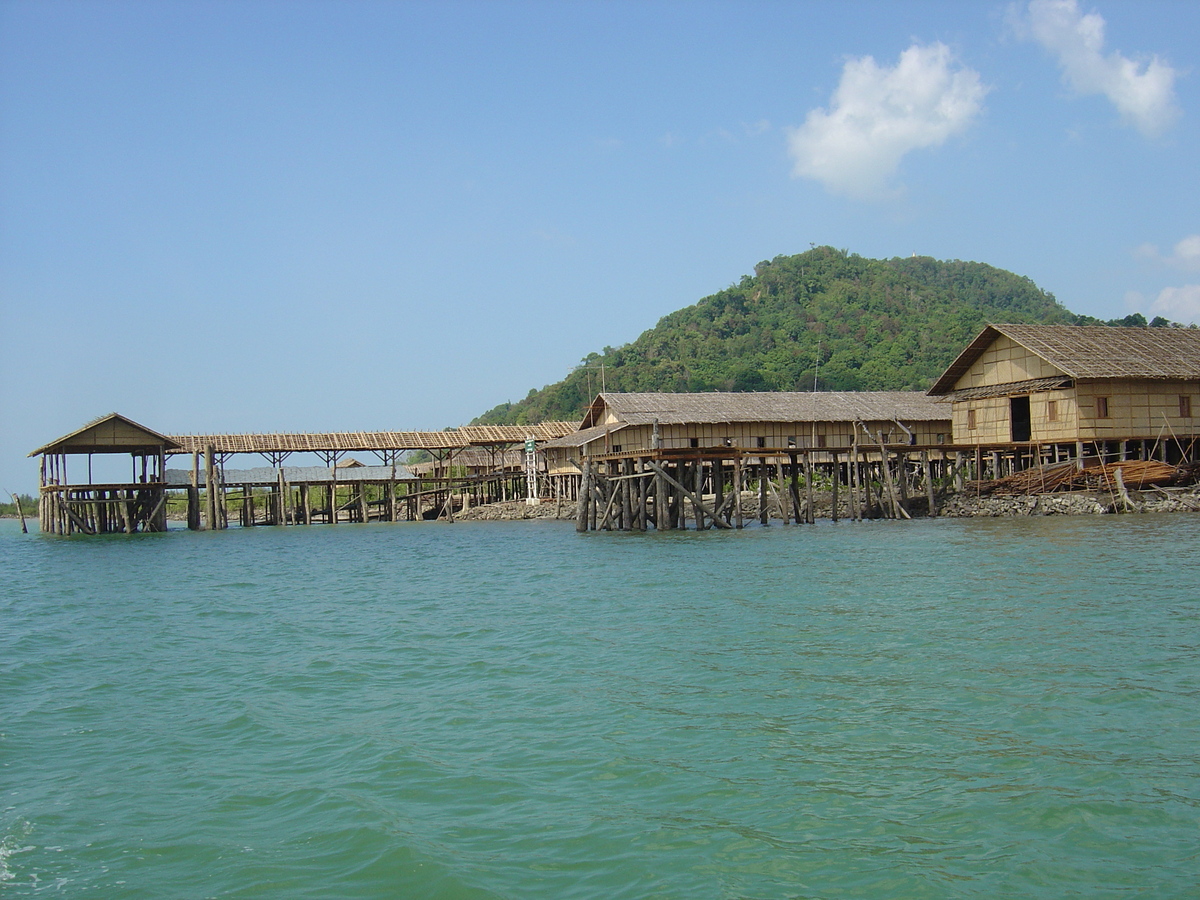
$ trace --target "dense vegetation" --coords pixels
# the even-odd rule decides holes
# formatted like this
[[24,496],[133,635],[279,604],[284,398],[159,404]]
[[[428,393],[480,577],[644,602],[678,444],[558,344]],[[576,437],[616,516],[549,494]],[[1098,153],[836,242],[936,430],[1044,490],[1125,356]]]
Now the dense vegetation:
[[[19,495],[20,508],[26,518],[36,518],[38,513],[38,502],[36,498],[28,494],[23,493]],[[18,516],[18,507],[13,495],[3,494],[0,498],[0,517]]]
[[[699,392],[704,391],[877,390],[927,389],[986,323],[1097,324],[1147,325],[1141,314],[1108,323],[1072,314],[1028,278],[984,264],[917,257],[875,261],[826,246],[793,256],[782,256],[756,266],[752,277],[667,316],[630,344],[590,354],[562,381],[532,392],[520,402],[499,405],[474,421],[485,425],[577,419],[603,382],[609,391]],[[1170,324],[1157,318],[1152,325]]]

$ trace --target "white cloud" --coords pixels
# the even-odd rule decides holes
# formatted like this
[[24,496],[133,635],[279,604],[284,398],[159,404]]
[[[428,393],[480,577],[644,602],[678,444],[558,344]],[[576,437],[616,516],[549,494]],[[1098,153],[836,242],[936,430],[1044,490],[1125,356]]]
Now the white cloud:
[[1162,290],[1150,305],[1149,314],[1163,316],[1174,321],[1192,324],[1200,324],[1200,284],[1169,287]]
[[1168,259],[1172,264],[1186,269],[1200,269],[1200,234],[1187,236],[1175,245],[1173,255]]
[[1057,57],[1066,82],[1078,93],[1086,95],[1102,94],[1112,102],[1124,119],[1147,136],[1155,136],[1165,131],[1178,115],[1173,87],[1178,72],[1155,56],[1143,65],[1114,52],[1104,56],[1105,20],[1097,13],[1082,14],[1076,0],[1031,0],[1028,7],[1030,32],[1035,40]]
[[1135,248],[1134,257],[1164,264],[1187,271],[1200,271],[1200,234],[1186,236],[1175,245],[1170,255],[1165,255],[1160,252],[1157,246],[1147,243]]
[[809,113],[802,127],[789,129],[789,151],[794,161],[793,175],[818,180],[832,191],[865,198],[887,195],[889,180],[911,150],[937,146],[966,129],[980,112],[986,91],[977,72],[967,68],[953,68],[953,55],[945,45],[938,43],[928,46],[914,45],[905,50],[894,67],[881,67],[869,56],[847,60],[829,109],[819,108]]

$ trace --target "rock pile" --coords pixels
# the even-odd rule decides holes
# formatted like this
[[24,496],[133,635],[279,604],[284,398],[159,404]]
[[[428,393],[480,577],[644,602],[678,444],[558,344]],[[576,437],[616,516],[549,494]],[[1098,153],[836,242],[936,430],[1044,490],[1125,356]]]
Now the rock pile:
[[564,501],[560,503],[552,500],[542,502],[533,506],[527,505],[525,499],[519,499],[478,506],[455,513],[455,519],[488,521],[538,519],[575,519],[575,502]]

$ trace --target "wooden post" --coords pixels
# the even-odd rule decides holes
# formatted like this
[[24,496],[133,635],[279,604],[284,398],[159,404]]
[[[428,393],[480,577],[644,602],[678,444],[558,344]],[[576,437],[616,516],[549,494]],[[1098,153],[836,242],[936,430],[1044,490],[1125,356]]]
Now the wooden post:
[[758,492],[760,525],[764,526],[769,526],[769,513],[767,503],[767,476],[769,471],[767,461],[765,456],[759,456],[760,463],[758,468],[759,480]]
[[12,494],[13,499],[21,522],[22,533],[28,534],[28,532],[25,520],[25,515],[23,511],[20,499],[16,494]]
[[881,474],[887,489],[894,518],[911,518],[901,503],[900,498],[891,473],[886,447],[882,442],[880,446],[881,456]]
[[836,523],[839,519],[839,485],[841,478],[841,474],[839,454],[835,451],[831,452],[832,464],[831,507],[831,515],[832,521]]
[[396,479],[395,462],[391,464],[390,477],[387,486],[387,510],[388,520],[393,523],[397,521],[396,500],[395,494],[396,490]]
[[[626,531],[633,530],[633,497],[632,492],[635,487],[633,478],[625,478],[621,486],[622,493],[621,530]],[[621,462],[622,473],[626,475],[633,475],[633,460],[627,459]]]
[[218,527],[217,522],[215,459],[215,447],[209,443],[205,450],[205,525],[208,530],[214,530]]
[[589,516],[589,526],[592,531],[599,531],[599,521],[601,512],[600,507],[605,502],[605,498],[602,486],[600,482],[597,464],[592,463],[592,475],[589,483],[590,487]]
[[331,480],[327,488],[327,492],[329,497],[329,524],[337,524],[339,518],[337,504],[337,458],[335,454],[330,459]]
[[[638,477],[636,481],[637,487],[637,508],[635,522],[635,526],[638,531],[643,532],[647,531],[647,499],[650,488],[648,477]],[[633,463],[635,471],[641,476],[646,470],[641,459]]]
[[191,457],[192,462],[191,466],[187,496],[188,505],[187,510],[187,526],[189,530],[199,530],[201,523],[201,516],[198,487],[199,479],[199,454],[196,450],[192,452]]
[[742,515],[742,455],[739,450],[737,455],[733,457],[733,520],[737,527],[741,528],[745,526]]
[[848,465],[848,477],[850,516],[852,521],[860,521],[862,517],[862,511],[860,503],[859,453],[857,441],[857,424],[855,435],[852,441],[851,453]]
[[655,521],[656,529],[660,531],[672,530],[673,524],[668,485],[664,475],[660,472],[656,472],[654,484],[655,488]]
[[724,483],[723,460],[719,459],[713,459],[712,468],[714,492],[714,510],[719,512],[722,508],[724,504]]
[[218,528],[223,529],[228,528],[228,505],[226,487],[223,478],[223,466],[219,464],[215,466],[215,472],[218,486],[217,501],[217,510]]
[[[801,524],[802,520],[798,481],[799,477],[798,464],[798,454],[789,452],[790,478],[788,485],[789,503],[795,524]],[[785,511],[783,518],[786,525],[789,517]],[[781,477],[781,489],[785,485]]]
[[285,484],[282,467],[280,466],[277,470],[277,475],[275,488],[276,498],[274,513],[276,520],[275,524],[280,525],[287,525],[286,515]]
[[[815,524],[813,472],[812,458],[810,450],[806,450],[804,454],[805,479],[806,483],[806,520],[808,524]],[[834,501],[836,504],[836,492],[834,495]],[[835,473],[835,484],[836,482],[836,471]],[[836,521],[836,513],[834,517]]]
[[[663,474],[669,483],[679,491],[680,506],[685,497],[691,501],[694,507],[701,515],[707,514],[717,528],[725,529],[730,527],[712,512],[704,509],[702,499],[692,492],[691,488],[687,487],[685,483],[667,473],[662,467],[651,461],[650,465],[652,469]],[[680,471],[678,474],[683,475]]]
[[928,451],[921,450],[921,461],[925,479],[928,509],[928,515],[931,517],[937,517],[937,511],[932,471]]
[[581,485],[577,501],[576,516],[576,532],[587,532],[589,526],[589,508],[591,500],[591,462],[585,459],[583,469]]

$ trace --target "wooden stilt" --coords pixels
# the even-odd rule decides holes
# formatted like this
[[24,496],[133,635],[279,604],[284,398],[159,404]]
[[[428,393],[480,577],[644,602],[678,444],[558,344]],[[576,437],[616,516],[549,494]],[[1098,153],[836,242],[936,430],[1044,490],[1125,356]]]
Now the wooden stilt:
[[921,460],[925,481],[928,509],[928,515],[931,517],[937,517],[937,510],[933,478],[932,470],[929,458],[928,451],[921,451]]
[[576,531],[583,533],[589,529],[591,490],[591,462],[584,460],[582,478],[576,509]]
[[[789,502],[794,523],[801,524],[802,519],[798,480],[799,476],[798,455],[794,453],[789,453],[790,477],[788,484]],[[783,517],[786,525],[788,519],[786,513]],[[781,488],[784,483],[781,478]]]
[[759,512],[759,519],[762,526],[769,526],[769,513],[767,503],[767,487],[768,467],[766,458],[759,456],[759,463],[758,471],[759,481],[758,490]]
[[[633,514],[633,492],[635,488],[635,484],[632,478],[626,478],[621,485],[622,496],[621,501],[621,530],[630,531],[634,529]],[[621,462],[622,474],[633,475],[633,460],[627,459]]]
[[205,517],[205,525],[208,530],[214,530],[218,527],[216,493],[216,479],[215,448],[211,444],[206,447],[205,454],[205,498],[206,502]]
[[831,453],[832,459],[831,509],[831,515],[832,521],[836,523],[839,519],[839,486],[841,479],[841,467],[839,455],[836,451]]
[[735,525],[736,529],[742,529],[744,525],[742,502],[743,476],[743,458],[739,452],[734,458],[734,478],[733,489],[735,493],[734,505]]
[[671,502],[669,494],[669,487],[663,472],[656,468],[655,485],[655,521],[656,529],[660,531],[671,530],[674,525],[671,508]]
[[657,472],[663,474],[666,479],[680,494],[681,500],[687,498],[701,515],[707,515],[717,528],[725,529],[729,527],[711,510],[704,506],[702,499],[695,494],[681,481],[673,477],[655,462],[650,461],[649,465]]
[[[804,454],[804,463],[806,490],[806,520],[807,524],[815,524],[813,469],[811,451],[806,450]],[[833,503],[836,504],[836,490],[835,490]],[[836,485],[836,470],[834,473],[834,481]]]

